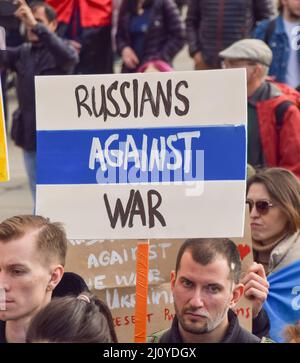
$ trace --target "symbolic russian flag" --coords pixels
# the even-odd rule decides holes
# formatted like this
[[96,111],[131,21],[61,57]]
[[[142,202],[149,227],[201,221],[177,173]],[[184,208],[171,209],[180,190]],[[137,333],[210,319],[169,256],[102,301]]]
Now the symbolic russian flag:
[[101,238],[105,239],[134,238],[242,237],[244,220],[246,165],[246,87],[244,70],[183,72],[125,75],[36,77],[37,143],[37,213],[65,222],[70,238]]

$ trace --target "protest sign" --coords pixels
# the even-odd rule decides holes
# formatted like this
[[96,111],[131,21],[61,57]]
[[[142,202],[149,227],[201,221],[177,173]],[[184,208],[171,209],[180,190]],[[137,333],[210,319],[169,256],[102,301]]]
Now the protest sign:
[[243,236],[245,200],[246,151],[246,93],[245,70],[236,69],[199,72],[173,72],[124,75],[36,77],[37,142],[37,213],[65,223],[70,238],[132,239]]
[[[68,250],[66,269],[77,273],[83,277],[92,291],[107,304],[113,314],[116,331],[120,342],[133,342],[134,336],[136,294],[135,296],[136,274],[135,264],[136,266],[137,240],[71,240]],[[174,316],[173,300],[170,288],[170,271],[174,269],[176,256],[182,240],[151,240],[149,248],[149,266],[148,279],[149,283],[148,296],[147,327],[148,336],[153,332],[168,328]]]

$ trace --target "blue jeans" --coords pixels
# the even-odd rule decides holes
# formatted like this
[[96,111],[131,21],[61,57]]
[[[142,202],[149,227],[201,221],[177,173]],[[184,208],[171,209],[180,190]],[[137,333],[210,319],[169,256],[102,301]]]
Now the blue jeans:
[[27,151],[23,149],[23,153],[24,161],[25,166],[29,182],[30,188],[34,202],[35,202],[36,190],[36,151]]

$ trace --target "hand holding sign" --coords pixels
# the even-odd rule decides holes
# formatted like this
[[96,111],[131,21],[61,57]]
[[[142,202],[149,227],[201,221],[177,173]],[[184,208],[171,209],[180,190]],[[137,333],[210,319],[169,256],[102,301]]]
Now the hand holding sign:
[[253,318],[257,317],[261,309],[263,304],[267,298],[269,290],[269,284],[267,280],[263,265],[254,262],[247,271],[246,275],[242,281],[245,286],[245,290],[244,294],[246,298],[252,300],[253,304]]

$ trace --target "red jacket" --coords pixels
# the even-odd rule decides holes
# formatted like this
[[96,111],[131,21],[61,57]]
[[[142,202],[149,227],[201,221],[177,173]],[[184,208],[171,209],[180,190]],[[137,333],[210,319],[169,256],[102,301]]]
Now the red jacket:
[[96,26],[102,26],[111,25],[112,11],[112,0],[45,0],[50,5],[56,10],[59,22],[62,22],[68,24],[70,20],[76,1],[79,4],[80,12],[81,25],[83,28]]
[[282,94],[281,96],[263,101],[257,103],[257,110],[261,141],[264,155],[266,160],[267,166],[272,167],[276,166],[285,168],[290,170],[300,179],[300,111],[296,105],[290,105],[285,113],[283,122],[279,132],[276,129],[276,122],[275,109],[280,103],[286,100],[290,100],[286,95]]

